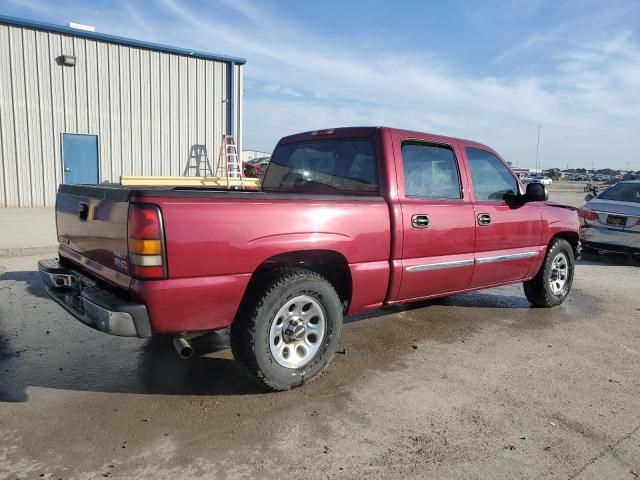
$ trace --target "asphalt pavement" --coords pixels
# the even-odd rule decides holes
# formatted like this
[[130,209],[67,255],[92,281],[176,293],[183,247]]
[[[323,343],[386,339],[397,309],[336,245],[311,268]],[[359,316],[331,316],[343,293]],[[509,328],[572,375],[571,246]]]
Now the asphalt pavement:
[[36,272],[36,257],[0,257],[0,479],[141,478],[259,478],[352,479],[485,478],[636,479],[640,473],[640,268],[613,256],[578,263],[572,294],[562,306],[551,309],[531,309],[519,284],[378,311],[346,320],[339,354],[321,378],[302,388],[282,393],[266,393],[257,388],[232,359],[225,333],[210,335],[196,341],[198,355],[188,361],[179,359],[167,338],[136,339],[112,337],[83,326],[46,297]]

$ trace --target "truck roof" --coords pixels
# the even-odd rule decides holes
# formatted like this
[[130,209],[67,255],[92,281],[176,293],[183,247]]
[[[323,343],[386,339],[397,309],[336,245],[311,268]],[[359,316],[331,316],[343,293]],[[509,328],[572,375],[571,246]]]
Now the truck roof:
[[404,129],[382,126],[358,126],[354,127],[342,127],[310,131],[295,134],[283,137],[279,143],[289,143],[311,139],[321,134],[330,135],[336,138],[353,137],[370,137],[376,130],[385,129],[392,133],[396,133],[408,137],[422,137],[426,136],[435,142],[450,143],[454,141],[461,142],[469,146],[473,146],[496,153],[493,149],[486,145],[475,141],[466,139]]

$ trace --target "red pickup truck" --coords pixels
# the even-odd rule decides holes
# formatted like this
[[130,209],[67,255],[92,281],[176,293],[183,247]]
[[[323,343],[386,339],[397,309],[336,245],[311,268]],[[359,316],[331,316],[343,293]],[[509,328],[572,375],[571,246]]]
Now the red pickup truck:
[[60,185],[56,209],[60,257],[38,263],[49,295],[82,322],[104,332],[125,336],[173,335],[175,347],[187,357],[191,352],[190,339],[199,334],[229,328],[233,354],[263,386],[276,391],[302,385],[324,371],[337,349],[344,315],[396,304],[523,281],[526,298],[536,307],[559,306],[570,292],[579,245],[579,222],[575,209],[548,202],[545,186],[531,183],[525,189],[495,151],[477,142],[382,127],[325,129],[289,136],[278,142],[259,192],[219,191],[203,188],[173,188]]

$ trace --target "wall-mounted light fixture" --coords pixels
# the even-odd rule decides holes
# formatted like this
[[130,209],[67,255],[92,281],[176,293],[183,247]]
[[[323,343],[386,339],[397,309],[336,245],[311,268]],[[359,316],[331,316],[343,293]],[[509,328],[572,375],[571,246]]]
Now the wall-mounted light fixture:
[[63,66],[75,67],[77,59],[76,56],[70,55],[62,55],[58,57],[58,63]]

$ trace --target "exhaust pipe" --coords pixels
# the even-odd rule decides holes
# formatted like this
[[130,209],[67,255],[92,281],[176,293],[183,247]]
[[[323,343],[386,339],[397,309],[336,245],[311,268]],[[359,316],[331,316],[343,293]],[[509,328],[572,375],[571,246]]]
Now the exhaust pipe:
[[179,356],[183,359],[190,359],[193,355],[193,348],[189,340],[184,336],[180,335],[173,338],[173,344]]

